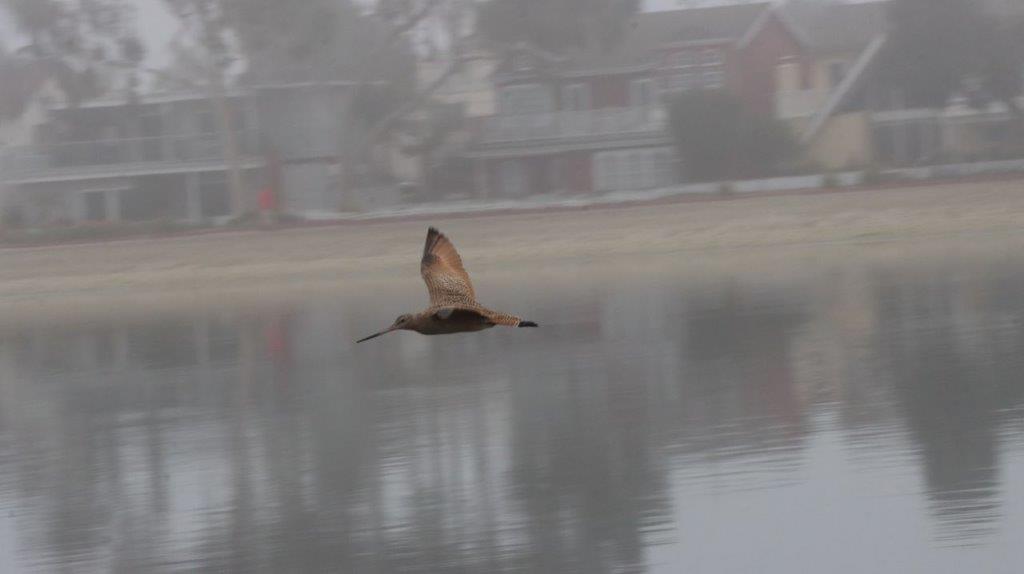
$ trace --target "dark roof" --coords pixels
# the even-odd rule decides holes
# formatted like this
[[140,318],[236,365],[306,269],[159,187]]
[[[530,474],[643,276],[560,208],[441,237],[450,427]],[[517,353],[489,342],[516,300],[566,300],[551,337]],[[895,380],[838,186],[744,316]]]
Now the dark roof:
[[678,10],[640,13],[634,17],[632,36],[636,39],[653,40],[658,43],[677,43],[724,39],[736,40],[743,36],[770,4],[766,3],[739,4]]
[[641,13],[634,16],[629,28],[618,42],[609,46],[570,54],[563,69],[580,70],[603,69],[641,65],[649,62],[652,54],[664,45],[692,43],[707,41],[738,41],[770,7],[770,3],[753,3]]
[[825,2],[810,0],[791,0],[779,8],[781,14],[798,32],[808,49],[820,53],[858,52],[867,47],[871,41],[887,29],[887,10],[888,2],[880,1],[851,3]]

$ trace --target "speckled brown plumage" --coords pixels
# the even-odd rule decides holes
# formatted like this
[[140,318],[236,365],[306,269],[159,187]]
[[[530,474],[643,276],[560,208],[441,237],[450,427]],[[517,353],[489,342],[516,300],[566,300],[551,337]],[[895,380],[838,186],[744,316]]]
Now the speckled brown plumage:
[[514,327],[537,327],[536,323],[524,320],[516,316],[491,310],[477,302],[471,280],[453,243],[442,233],[431,226],[428,231],[421,260],[421,273],[430,297],[430,306],[421,313],[401,315],[388,329],[360,340],[365,341],[395,330],[410,330],[429,335],[479,331],[499,325]]
[[430,298],[431,306],[435,307],[476,305],[475,294],[470,278],[462,263],[461,258],[451,241],[443,234],[431,226],[428,231],[420,266],[421,274],[426,284]]

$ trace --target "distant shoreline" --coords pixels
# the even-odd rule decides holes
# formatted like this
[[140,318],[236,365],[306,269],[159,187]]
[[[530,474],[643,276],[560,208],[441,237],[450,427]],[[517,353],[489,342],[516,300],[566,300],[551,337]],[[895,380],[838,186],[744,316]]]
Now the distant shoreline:
[[524,215],[611,210],[625,208],[679,204],[740,201],[750,199],[793,196],[810,196],[846,193],[868,193],[877,191],[993,184],[1019,182],[1024,189],[1024,173],[972,175],[945,182],[913,180],[880,184],[843,187],[750,192],[729,195],[716,193],[691,193],[675,194],[649,199],[640,194],[635,200],[625,194],[615,201],[595,201],[589,204],[586,196],[569,196],[562,198],[570,204],[531,205],[529,200],[522,201],[522,206],[499,204],[492,207],[466,208],[456,204],[423,204],[427,212],[378,212],[342,214],[332,219],[298,221],[281,225],[275,230],[228,227],[205,227],[165,232],[142,233],[120,237],[82,238],[56,241],[44,240],[37,242],[5,243],[0,239],[0,251],[7,250],[36,249],[136,241],[163,240],[210,235],[256,233],[297,229],[311,229],[391,223]]
[[771,274],[773,259],[800,257],[840,262],[852,254],[880,254],[894,261],[939,257],[959,249],[978,255],[1008,256],[1024,252],[1024,182],[1013,180],[906,187],[838,193],[796,193],[737,197],[726,201],[677,201],[609,208],[474,215],[443,215],[280,229],[272,232],[243,231],[0,250],[0,299],[11,309],[72,300],[130,302],[169,295],[185,300],[215,292],[263,298],[287,298],[314,291],[328,297],[343,290],[364,291],[366,282],[398,283],[403,290],[418,281],[418,258],[427,224],[436,225],[453,237],[471,273],[485,283],[503,274],[544,267],[554,277],[567,266],[588,267],[614,275],[624,267],[648,259],[679,272],[709,272],[713,266],[736,266]]

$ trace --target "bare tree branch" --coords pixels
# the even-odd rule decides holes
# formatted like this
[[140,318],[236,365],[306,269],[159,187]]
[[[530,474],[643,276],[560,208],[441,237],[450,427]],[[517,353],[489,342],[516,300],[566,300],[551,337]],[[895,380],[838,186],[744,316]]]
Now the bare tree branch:
[[389,132],[395,123],[417,110],[421,106],[455,74],[466,64],[472,61],[482,59],[482,56],[460,56],[449,65],[437,78],[420,90],[407,102],[380,120],[371,128],[367,138],[367,146],[375,145],[385,134]]
[[[467,63],[480,57],[468,57],[463,55],[459,43],[465,38],[459,38],[459,30],[451,29],[449,32],[452,45],[447,48],[455,55],[449,66],[429,84],[415,93],[410,100],[383,118],[371,127],[364,148],[374,145],[392,128],[393,124],[412,113],[424,103]],[[443,0],[428,0],[402,24],[392,29],[387,41],[380,49],[385,49],[436,11],[442,7]],[[373,74],[373,58],[367,58],[368,65],[364,65],[358,85],[365,85]],[[350,118],[355,98],[349,108]],[[452,20],[452,14],[448,14],[448,20]]]
[[209,87],[183,75],[171,73],[167,71],[154,68],[146,68],[146,72],[158,78],[167,82],[181,85],[181,86],[199,91],[207,91]]
[[409,16],[406,21],[394,27],[389,36],[389,43],[396,40],[407,32],[411,30],[431,14],[434,10],[440,6],[442,0],[428,0],[423,4],[422,8]]

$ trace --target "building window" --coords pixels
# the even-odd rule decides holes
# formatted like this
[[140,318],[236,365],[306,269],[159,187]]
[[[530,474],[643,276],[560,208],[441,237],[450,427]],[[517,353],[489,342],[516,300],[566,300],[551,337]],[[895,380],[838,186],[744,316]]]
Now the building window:
[[623,189],[627,189],[631,183],[635,186],[646,189],[652,186],[647,182],[646,165],[645,159],[648,154],[645,150],[632,150],[626,157],[627,165],[625,169],[628,179],[623,182]]
[[685,68],[694,65],[694,58],[692,53],[688,51],[679,51],[668,54],[667,63],[668,67]]
[[211,135],[217,133],[217,127],[213,112],[207,111],[202,111],[197,114],[198,125],[200,134],[205,135]]
[[525,71],[530,69],[530,60],[527,54],[520,53],[513,56],[512,63],[514,70],[519,71]]
[[524,84],[501,88],[500,111],[502,115],[524,115],[552,112],[552,100],[551,95],[547,88],[539,84]]
[[724,73],[718,70],[711,71],[703,72],[702,83],[704,89],[721,89],[724,85]]
[[159,113],[153,113],[144,115],[139,118],[139,127],[141,139],[141,151],[142,159],[146,161],[155,161],[161,159],[162,153],[162,119]]
[[84,193],[84,208],[83,219],[86,221],[103,221],[107,219],[106,194],[104,191],[90,191]]
[[559,192],[567,190],[568,186],[567,167],[567,163],[565,158],[560,156],[555,156],[547,163],[548,171],[548,190],[551,192]]
[[701,54],[701,65],[709,67],[717,67],[722,65],[723,61],[721,50],[716,49],[706,49]]
[[672,148],[661,148],[654,151],[654,171],[659,185],[670,185],[675,183],[676,177],[675,169],[676,161],[676,156]]
[[604,191],[608,189],[608,183],[610,176],[608,170],[609,167],[607,158],[609,151],[602,153],[598,153],[593,155],[593,174],[594,188],[599,191]]
[[232,108],[233,110],[233,118],[234,122],[233,129],[239,133],[244,133],[250,129],[249,122],[250,116],[249,111],[245,105],[240,102]]
[[622,173],[622,161],[623,156],[622,152],[608,152],[602,160],[607,164],[606,171],[607,178],[603,185],[604,189],[611,191],[621,190],[623,187],[621,183],[625,178]]
[[230,214],[230,199],[226,175],[222,172],[203,173],[199,177],[200,209],[203,217],[218,217]]
[[522,196],[526,194],[526,179],[523,171],[523,167],[518,160],[506,160],[500,164],[500,176],[501,186],[503,194],[514,197]]
[[562,87],[562,109],[568,111],[580,111],[590,109],[591,105],[590,100],[590,92],[588,84],[571,84]]
[[673,152],[672,148],[644,148],[640,149],[607,151],[596,153],[593,158],[594,188],[599,191],[622,191],[648,189],[666,186],[674,183]]
[[662,77],[660,84],[662,90],[667,93],[675,93],[695,89],[719,89],[725,87],[725,75],[721,65],[722,61],[720,50],[706,50],[698,55],[699,67],[692,67],[680,68]]
[[[117,126],[103,126],[100,130],[100,141],[92,147],[93,153],[86,152],[85,157],[81,158],[88,161],[78,163],[101,163],[105,164],[122,162],[130,160],[130,154],[135,150],[118,141],[119,134],[119,130]],[[73,147],[78,150],[89,150],[89,146],[79,146],[77,145]]]
[[678,73],[663,77],[663,91],[671,94],[685,91],[691,88],[691,75],[686,73]]
[[659,187],[657,167],[657,152],[649,151],[643,154],[642,161],[642,172],[645,186],[649,188]]
[[630,84],[630,105],[634,107],[646,107],[653,106],[656,102],[654,91],[654,82],[649,79],[645,78],[632,80]]
[[798,91],[802,88],[800,64],[792,59],[784,59],[777,64],[776,69],[776,79],[777,91],[782,92],[794,92]]

